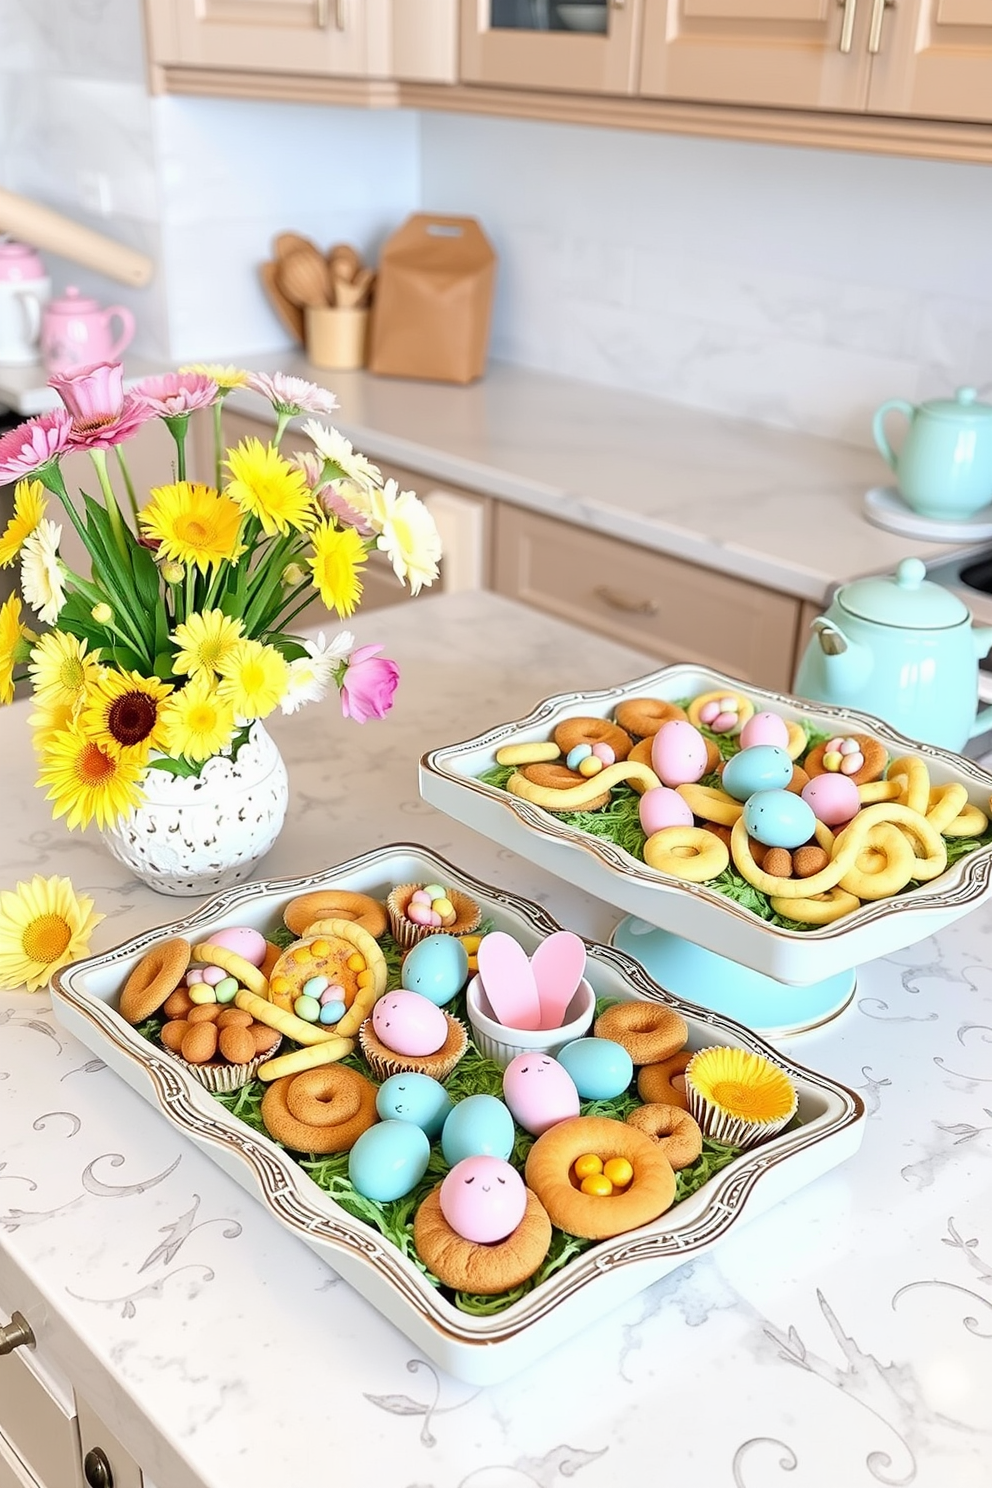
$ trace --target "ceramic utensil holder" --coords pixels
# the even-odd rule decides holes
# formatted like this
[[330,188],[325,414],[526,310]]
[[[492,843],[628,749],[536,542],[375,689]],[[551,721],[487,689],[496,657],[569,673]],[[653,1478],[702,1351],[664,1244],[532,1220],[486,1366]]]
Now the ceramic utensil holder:
[[309,361],[316,367],[335,370],[349,370],[365,366],[369,315],[367,308],[349,308],[308,306],[305,311],[306,352]]

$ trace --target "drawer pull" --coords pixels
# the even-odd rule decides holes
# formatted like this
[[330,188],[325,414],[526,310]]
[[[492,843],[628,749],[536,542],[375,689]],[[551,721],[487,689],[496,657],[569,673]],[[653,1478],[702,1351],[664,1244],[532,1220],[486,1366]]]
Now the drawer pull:
[[14,1310],[11,1315],[11,1320],[9,1324],[0,1328],[0,1355],[6,1355],[23,1346],[35,1347],[36,1340],[32,1330],[23,1315]]
[[84,1459],[83,1467],[85,1479],[90,1488],[113,1488],[114,1479],[110,1462],[102,1449],[97,1447],[88,1451]]
[[629,599],[605,585],[599,585],[594,590],[594,594],[612,608],[628,613],[650,616],[655,616],[658,612],[657,603],[651,599]]

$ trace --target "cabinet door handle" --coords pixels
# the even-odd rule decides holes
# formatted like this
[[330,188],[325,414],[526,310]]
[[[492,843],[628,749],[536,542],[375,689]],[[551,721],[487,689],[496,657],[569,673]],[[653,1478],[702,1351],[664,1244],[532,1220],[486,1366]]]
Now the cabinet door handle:
[[102,1448],[96,1447],[87,1452],[83,1464],[84,1476],[89,1488],[114,1488],[114,1477],[110,1462]]
[[36,1340],[32,1330],[26,1319],[19,1312],[15,1311],[11,1313],[11,1320],[9,1324],[0,1328],[0,1356],[8,1354],[22,1346],[35,1347]]
[[612,608],[628,613],[652,616],[658,614],[658,607],[655,601],[651,599],[631,599],[619,594],[607,586],[601,585],[594,588],[594,594]]
[[884,12],[887,6],[893,4],[895,0],[873,0],[873,5],[870,23],[868,45],[868,53],[877,54],[881,49],[881,40]]
[[[316,23],[319,29],[327,29],[329,22],[329,8],[330,0],[316,0]],[[334,0],[334,18],[336,30],[346,30],[345,0]]]
[[335,25],[338,30],[342,31],[346,29],[346,7],[345,0],[335,0]]
[[846,54],[851,52],[857,0],[837,0],[843,9],[843,14],[839,48],[840,53]]

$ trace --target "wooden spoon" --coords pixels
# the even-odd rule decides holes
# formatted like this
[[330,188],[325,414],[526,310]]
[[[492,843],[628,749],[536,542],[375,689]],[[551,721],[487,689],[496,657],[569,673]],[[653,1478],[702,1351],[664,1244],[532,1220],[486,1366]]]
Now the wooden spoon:
[[328,265],[332,272],[338,277],[351,282],[362,267],[362,257],[352,245],[344,243],[332,245],[326,256]]
[[330,302],[328,291],[327,267],[322,256],[301,248],[294,250],[277,262],[277,280],[284,294],[295,304],[302,307],[316,307],[327,306]]
[[298,249],[303,249],[309,252],[320,252],[318,245],[307,237],[293,232],[285,232],[277,235],[273,241],[273,256],[277,261],[286,257]]
[[357,308],[368,304],[375,278],[375,272],[369,267],[361,268],[350,282],[340,278],[332,269],[333,303],[342,308]]

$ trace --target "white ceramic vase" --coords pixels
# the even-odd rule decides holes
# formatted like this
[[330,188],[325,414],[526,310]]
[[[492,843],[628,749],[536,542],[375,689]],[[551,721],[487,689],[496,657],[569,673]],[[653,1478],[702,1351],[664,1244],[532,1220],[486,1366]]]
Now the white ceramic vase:
[[224,755],[207,760],[199,776],[179,777],[160,770],[147,770],[143,784],[146,800],[118,825],[103,829],[102,836],[111,854],[145,883],[161,893],[178,896],[202,896],[244,881],[273,845],[284,823],[288,802],[288,776],[280,752],[262,724],[256,723],[233,761]]

